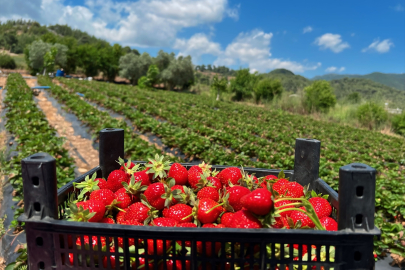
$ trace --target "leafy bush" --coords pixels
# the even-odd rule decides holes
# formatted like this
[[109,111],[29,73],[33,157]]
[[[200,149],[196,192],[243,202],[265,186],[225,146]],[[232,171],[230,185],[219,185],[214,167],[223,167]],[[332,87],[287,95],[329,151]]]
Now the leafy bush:
[[336,104],[336,97],[334,91],[329,82],[322,80],[316,81],[311,85],[304,88],[304,105],[308,112],[317,111],[326,112],[332,107]]
[[388,117],[388,115],[386,111],[385,111],[383,107],[373,102],[367,102],[367,103],[360,105],[357,110],[356,114],[357,118],[362,125],[371,129],[375,128],[387,121]]
[[255,97],[256,104],[257,103],[262,99],[269,101],[270,101],[276,96],[281,96],[281,95],[283,91],[283,87],[280,81],[276,80],[268,79],[269,78],[261,80],[255,85],[254,89]]
[[143,76],[138,80],[138,84],[139,88],[143,89],[150,88],[151,86],[149,79],[145,76]]
[[350,93],[347,97],[347,101],[353,104],[355,104],[360,103],[361,99],[361,97],[360,93],[356,92],[352,92],[354,93]]
[[16,64],[14,60],[10,55],[6,54],[0,54],[0,68],[10,69],[14,69],[16,68]]
[[394,132],[395,132],[401,135],[405,136],[405,112],[402,113],[402,114],[394,116],[392,119],[392,125]]
[[247,98],[252,98],[253,88],[257,81],[258,77],[256,74],[250,74],[249,69],[249,68],[245,69],[241,69],[237,71],[236,72],[236,76],[235,78],[231,80],[230,87],[231,92],[235,94],[233,98],[234,100],[239,101],[240,101]]

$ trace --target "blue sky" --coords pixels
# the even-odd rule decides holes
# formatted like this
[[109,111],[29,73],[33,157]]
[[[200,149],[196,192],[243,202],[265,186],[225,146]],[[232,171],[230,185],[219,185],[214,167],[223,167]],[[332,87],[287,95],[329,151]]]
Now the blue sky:
[[0,0],[0,5],[5,12],[0,12],[0,20],[20,18],[36,20],[43,24],[65,23],[107,40],[112,43],[118,43],[124,46],[128,45],[142,52],[146,51],[154,56],[161,49],[174,52],[179,55],[191,55],[195,64],[206,64],[225,65],[235,69],[248,66],[252,71],[268,72],[276,68],[285,68],[309,78],[331,72],[345,74],[366,74],[376,71],[388,73],[405,73],[405,0],[376,1],[348,0],[332,1],[279,1],[193,0],[141,0],[137,1],[119,0],[32,0],[28,6],[24,0]]

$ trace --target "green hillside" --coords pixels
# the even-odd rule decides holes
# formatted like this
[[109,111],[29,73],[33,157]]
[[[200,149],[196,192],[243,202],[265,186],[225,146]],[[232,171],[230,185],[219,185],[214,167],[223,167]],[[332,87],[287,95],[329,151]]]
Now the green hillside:
[[405,73],[399,74],[391,74],[385,73],[375,72],[370,74],[362,75],[340,74],[327,74],[320,76],[316,76],[311,80],[328,80],[326,81],[336,80],[344,78],[360,78],[372,80],[372,81],[383,84],[387,86],[401,90],[405,90]]
[[304,77],[299,75],[296,75],[292,72],[288,70],[284,69],[276,69],[266,74],[264,74],[264,76],[272,79],[276,79],[280,80],[285,90],[295,93],[299,92],[307,86],[311,84],[311,81]]

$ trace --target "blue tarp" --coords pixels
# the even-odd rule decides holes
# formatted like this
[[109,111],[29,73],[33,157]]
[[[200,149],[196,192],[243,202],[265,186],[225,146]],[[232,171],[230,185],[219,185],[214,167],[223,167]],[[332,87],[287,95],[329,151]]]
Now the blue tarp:
[[50,89],[50,86],[34,86],[36,87],[31,87],[31,89]]
[[55,76],[58,77],[63,77],[65,74],[65,72],[61,70],[58,69]]

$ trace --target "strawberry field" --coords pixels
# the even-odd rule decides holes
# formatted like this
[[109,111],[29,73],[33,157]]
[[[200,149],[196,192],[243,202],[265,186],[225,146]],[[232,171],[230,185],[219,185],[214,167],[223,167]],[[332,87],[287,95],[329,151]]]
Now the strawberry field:
[[[382,231],[381,240],[375,240],[375,250],[380,255],[386,250],[404,257],[405,249],[403,244],[405,205],[405,143],[403,139],[387,136],[379,133],[318,121],[292,114],[245,105],[230,103],[214,102],[191,94],[182,94],[169,91],[159,91],[142,90],[135,87],[102,83],[61,79],[61,87],[44,78],[39,83],[50,85],[53,95],[60,96],[59,100],[68,104],[73,103],[63,97],[70,93],[79,92],[85,94],[85,99],[123,115],[132,122],[138,131],[145,132],[149,131],[161,138],[163,143],[171,147],[177,147],[190,159],[200,159],[212,164],[237,165],[265,168],[292,169],[294,162],[294,150],[295,138],[314,138],[322,141],[320,171],[320,177],[338,192],[338,171],[341,166],[355,162],[362,162],[378,170],[376,193],[376,224]],[[138,150],[136,156],[127,150],[128,156],[135,160],[145,159],[147,153]],[[85,105],[77,109],[79,114],[87,115],[83,112]],[[133,137],[137,137],[135,132],[131,132]],[[94,122],[100,122],[100,118]]]
[[[383,256],[387,251],[405,258],[404,228],[405,224],[405,140],[378,133],[310,119],[302,116],[289,114],[281,111],[234,103],[214,102],[197,95],[158,90],[142,90],[132,86],[64,79],[52,80],[46,77],[39,77],[38,84],[50,86],[49,93],[69,112],[75,114],[80,121],[89,127],[93,136],[97,137],[100,130],[107,127],[122,128],[125,132],[125,158],[133,160],[145,160],[158,154],[173,162],[190,162],[199,163],[204,161],[210,164],[289,170],[294,166],[294,147],[296,138],[313,138],[321,141],[320,177],[338,192],[339,168],[353,162],[364,163],[377,169],[375,224],[382,231],[381,239],[375,239],[374,248],[376,253]],[[62,147],[63,138],[56,137],[53,128],[49,127],[43,115],[32,100],[32,93],[23,80],[17,75],[11,75],[7,82],[8,91],[4,102],[9,111],[7,115],[7,130],[16,136],[20,153],[18,157],[11,159],[9,171],[18,199],[22,199],[21,171],[18,166],[21,159],[35,152],[43,151],[61,157],[58,161],[58,171],[59,187],[73,178],[72,161]],[[166,147],[159,147],[144,138],[148,136],[157,140]],[[123,116],[125,121],[114,118],[118,114]],[[166,151],[169,147],[174,151]],[[77,94],[83,94],[84,98]]]

